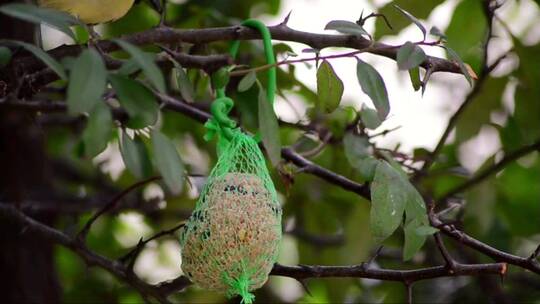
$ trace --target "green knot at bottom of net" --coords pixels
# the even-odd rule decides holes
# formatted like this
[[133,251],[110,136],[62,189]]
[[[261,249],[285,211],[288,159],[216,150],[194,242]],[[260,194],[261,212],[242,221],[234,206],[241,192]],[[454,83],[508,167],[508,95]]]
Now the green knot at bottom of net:
[[229,298],[239,295],[242,299],[241,303],[248,304],[252,304],[255,298],[253,294],[249,292],[250,290],[250,275],[247,273],[242,273],[239,277],[235,279],[230,277],[225,271],[223,274],[223,281],[229,285],[229,288],[226,294]]

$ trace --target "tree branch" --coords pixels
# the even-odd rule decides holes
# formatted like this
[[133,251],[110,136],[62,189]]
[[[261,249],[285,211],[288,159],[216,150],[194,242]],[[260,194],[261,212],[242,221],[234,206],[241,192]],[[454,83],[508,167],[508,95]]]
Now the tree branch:
[[540,151],[540,139],[535,142],[529,145],[524,146],[513,152],[507,155],[502,159],[500,161],[484,170],[470,179],[455,187],[450,190],[443,195],[440,199],[442,201],[448,199],[456,194],[464,191],[480,183],[490,176],[499,172],[504,169],[507,165],[520,158],[532,152],[536,151]]
[[124,197],[132,191],[151,182],[161,179],[162,178],[158,176],[154,176],[141,181],[135,183],[129,187],[125,189],[114,197],[106,204],[101,208],[89,219],[85,225],[77,235],[77,240],[84,241],[90,229],[93,224],[100,216],[116,207]]
[[68,236],[56,229],[52,228],[37,221],[24,214],[11,205],[0,204],[0,215],[6,220],[14,221],[17,224],[24,227],[25,231],[30,231],[40,237],[48,240],[54,243],[59,244],[71,250],[79,256],[89,266],[97,266],[107,271],[121,281],[125,282],[141,293],[145,297],[151,296],[161,303],[168,303],[166,297],[162,295],[156,287],[144,282],[135,276],[128,276],[125,266],[118,262],[110,260],[90,250],[82,243],[76,239]]
[[294,278],[298,280],[315,277],[315,278],[328,277],[355,277],[412,283],[417,281],[436,278],[439,277],[458,276],[484,274],[495,274],[500,275],[506,272],[506,263],[494,263],[492,264],[463,264],[457,265],[455,272],[451,273],[445,266],[438,266],[412,270],[401,270],[379,269],[366,268],[363,264],[348,266],[310,266],[306,265],[290,266],[285,266],[278,264],[274,265],[271,275],[285,276]]
[[[160,27],[124,36],[120,38],[136,45],[159,44],[157,43],[170,44],[184,43],[201,44],[220,41],[261,39],[260,34],[249,27],[237,26],[229,27],[198,29],[177,29],[166,27]],[[285,24],[278,25],[269,27],[273,40],[278,40],[302,43],[316,49],[321,49],[329,47],[341,47],[361,50],[369,48],[368,52],[395,60],[397,56],[398,47],[370,41],[360,36],[319,34],[295,30],[290,28]],[[461,73],[459,65],[454,62],[440,58],[428,56],[422,64],[422,67],[431,69],[435,72],[442,72]],[[48,52],[55,58],[62,58],[68,56],[76,56],[81,52],[82,46],[75,45],[71,46],[60,46]],[[43,64],[38,60],[32,57],[25,57],[17,60],[17,70],[34,71],[42,68]],[[98,47],[105,52],[110,52],[118,50],[118,46],[110,40],[102,40],[97,43]]]
[[[494,263],[490,264],[458,264],[454,272],[450,272],[445,265],[412,270],[371,269],[363,264],[347,266],[323,266],[313,265],[285,266],[276,263],[270,274],[289,277],[299,280],[310,278],[333,277],[352,277],[404,282],[408,284],[418,281],[440,277],[490,274],[501,275],[506,273],[506,263]],[[190,284],[188,280],[182,276],[170,281],[154,285],[146,283],[133,274],[121,263],[109,259],[91,251],[81,242],[53,228],[36,221],[19,211],[15,207],[0,203],[0,214],[7,219],[14,221],[25,229],[33,232],[38,236],[71,249],[90,266],[97,266],[109,272],[120,280],[127,283],[136,289],[144,296],[150,296],[163,303],[168,303],[167,296],[174,292],[182,290]]]
[[283,158],[291,162],[300,168],[302,172],[309,173],[349,191],[356,193],[370,201],[370,195],[369,186],[366,184],[360,184],[329,170],[319,166],[301,156],[289,147],[282,149],[281,153]]
[[540,275],[540,264],[538,261],[513,255],[499,250],[479,241],[450,225],[446,225],[438,219],[430,215],[430,219],[433,226],[439,228],[441,232],[448,236],[465,245],[492,258],[496,261],[504,262],[524,268],[536,273]]

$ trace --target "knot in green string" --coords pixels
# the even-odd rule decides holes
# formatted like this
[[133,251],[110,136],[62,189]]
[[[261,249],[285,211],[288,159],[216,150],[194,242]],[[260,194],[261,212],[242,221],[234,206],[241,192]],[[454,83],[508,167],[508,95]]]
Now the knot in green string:
[[250,285],[250,275],[245,272],[245,271],[237,278],[232,278],[225,273],[223,277],[224,281],[229,285],[229,289],[227,293],[227,297],[231,298],[237,295],[239,295],[242,299],[240,303],[247,304],[252,304],[255,298],[255,296],[249,291]]
[[[220,87],[216,87],[217,98],[213,103],[211,107],[212,118],[209,119],[205,125],[207,131],[204,137],[206,141],[218,136],[218,155],[232,138],[236,125],[235,121],[228,117],[228,115],[234,105],[233,100],[225,96],[225,87],[227,83],[225,82]],[[267,97],[268,101],[273,105],[276,87],[276,76],[275,59],[271,42],[271,35],[269,30],[261,21],[250,19],[243,22],[242,25],[250,27],[259,31],[262,37],[265,53],[266,61],[271,66],[268,70]],[[238,53],[239,41],[234,41],[230,49],[230,54],[234,59]],[[256,134],[256,138],[260,137]]]

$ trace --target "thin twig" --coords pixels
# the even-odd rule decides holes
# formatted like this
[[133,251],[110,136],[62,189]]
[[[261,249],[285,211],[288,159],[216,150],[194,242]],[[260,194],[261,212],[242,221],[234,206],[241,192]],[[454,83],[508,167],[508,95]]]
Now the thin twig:
[[313,61],[330,59],[343,58],[353,57],[364,52],[369,52],[370,48],[369,47],[362,50],[344,53],[324,56],[317,56],[308,58],[304,58],[291,60],[286,60],[278,62],[274,64],[268,64],[249,69],[245,69],[234,71],[229,74],[232,76],[242,76],[247,74],[251,72],[258,72],[262,71],[267,70],[273,67],[277,67],[283,65],[287,65],[306,62]]
[[134,190],[151,182],[161,179],[162,178],[158,176],[154,176],[141,181],[135,183],[121,192],[119,193],[100,209],[87,221],[85,225],[77,235],[77,240],[84,241],[90,229],[93,224],[100,216],[116,207],[122,199],[125,196]]
[[435,241],[438,248],[441,253],[450,272],[451,272],[455,271],[456,265],[457,264],[458,264],[452,257],[447,250],[442,240],[440,233],[439,234],[438,232],[434,234]]
[[489,177],[499,172],[504,169],[507,165],[520,158],[532,152],[536,151],[540,151],[540,139],[535,142],[529,145],[522,147],[507,155],[497,163],[483,170],[472,178],[462,183],[451,189],[443,195],[439,200],[443,201],[476,185],[480,183]]
[[311,150],[305,152],[299,153],[302,156],[306,158],[310,158],[315,156],[319,154],[324,148],[332,138],[332,133],[328,132],[323,136],[322,140],[317,147],[316,147]]
[[373,134],[368,136],[370,139],[373,138],[381,136],[383,136],[383,137],[392,132],[400,129],[403,126],[397,126],[395,127],[390,129],[386,129],[378,133]]
[[176,231],[185,226],[185,222],[182,222],[174,227],[166,230],[161,231],[155,234],[149,238],[145,240],[140,240],[137,245],[133,248],[127,253],[118,259],[120,262],[124,263],[129,260],[134,260],[134,257],[140,250],[143,247],[148,243],[152,241],[167,235],[171,235],[175,233]]
[[539,244],[536,249],[531,255],[529,258],[531,260],[536,260],[540,255],[540,244]]

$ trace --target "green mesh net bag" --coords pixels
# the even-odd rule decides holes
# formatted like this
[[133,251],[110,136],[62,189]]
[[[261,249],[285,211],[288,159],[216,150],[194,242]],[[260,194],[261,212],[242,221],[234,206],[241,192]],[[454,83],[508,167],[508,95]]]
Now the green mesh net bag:
[[[234,122],[226,116],[232,107],[232,100],[224,96],[224,92],[221,88],[218,92],[218,98],[212,106],[213,117],[206,125],[209,130],[207,138],[218,135],[218,162],[212,170],[202,191],[194,211],[185,226],[181,236],[182,256],[182,270],[191,281],[203,288],[225,293],[230,297],[240,294],[243,303],[253,303],[254,297],[250,291],[260,288],[267,280],[269,274],[277,258],[282,233],[281,218],[281,211],[275,188],[269,174],[264,157],[255,139],[238,129],[234,129]],[[259,21],[248,20],[243,24],[255,27],[263,33],[267,56],[271,49],[269,32]],[[269,90],[275,83],[275,74],[269,77],[270,81]],[[233,56],[236,52],[238,46],[233,46]]]

